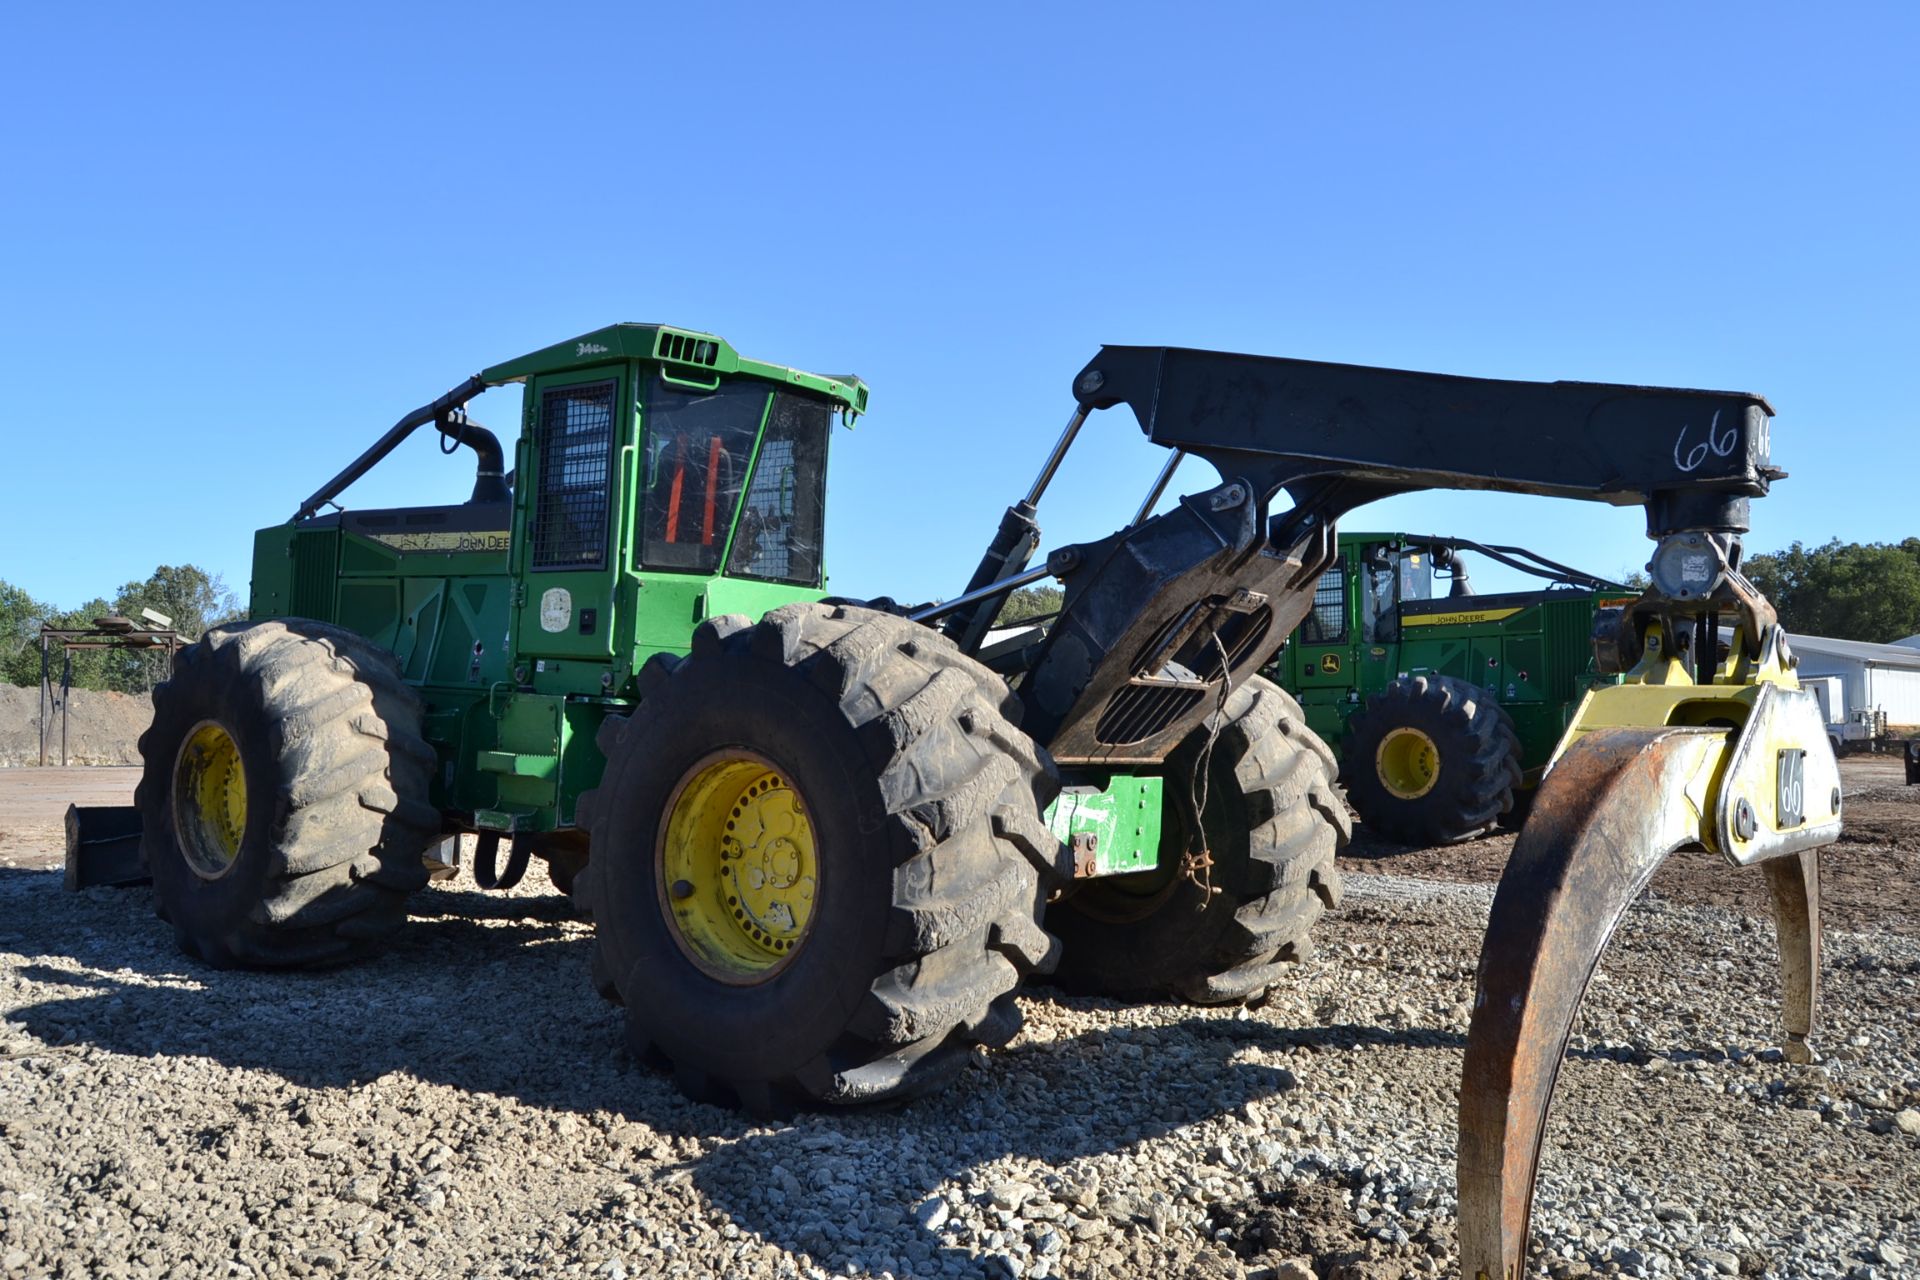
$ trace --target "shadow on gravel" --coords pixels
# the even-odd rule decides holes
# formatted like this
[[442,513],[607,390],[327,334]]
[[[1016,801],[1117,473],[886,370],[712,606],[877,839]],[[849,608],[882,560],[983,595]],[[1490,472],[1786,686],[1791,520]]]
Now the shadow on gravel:
[[[1295,1028],[1260,1020],[1194,1016],[1153,1027],[1109,1027],[1051,1041],[1024,1038],[938,1097],[895,1107],[802,1116],[796,1123],[771,1128],[680,1097],[667,1077],[634,1064],[624,1051],[620,1012],[593,995],[587,976],[590,938],[565,900],[438,890],[420,895],[416,913],[389,952],[371,961],[317,974],[214,971],[180,956],[146,889],[63,892],[58,872],[0,869],[0,950],[23,958],[13,976],[39,987],[36,1001],[6,1012],[13,1026],[48,1045],[85,1046],[136,1057],[202,1056],[234,1069],[268,1071],[305,1088],[354,1088],[397,1072],[478,1095],[508,1096],[536,1108],[642,1122],[656,1134],[703,1140],[707,1153],[679,1167],[739,1228],[838,1271],[848,1265],[910,1277],[979,1272],[981,1261],[917,1219],[913,1209],[943,1184],[1009,1155],[1062,1168],[1085,1158],[1121,1152],[1302,1086],[1291,1071],[1259,1061],[1267,1052],[1301,1047],[1337,1052],[1363,1046],[1452,1046],[1459,1038],[1444,1032],[1347,1025]],[[1106,1189],[1117,1241],[1143,1242],[1125,1222],[1152,1223],[1168,1211],[1120,1186]],[[1067,998],[1041,987],[1033,996],[1097,1016],[1110,1002]],[[624,1202],[610,1198],[598,1212],[617,1220]],[[1314,1110],[1309,1081],[1300,1109]]]
[[[1107,1265],[1128,1273],[1216,1275],[1210,1267],[1184,1268],[1205,1246],[1177,1231],[1160,1238],[1171,1206],[1128,1181],[1103,1185],[1088,1158],[1130,1154],[1176,1131],[1234,1116],[1245,1126],[1248,1104],[1295,1095],[1277,1105],[1311,1114],[1320,1110],[1312,1080],[1259,1060],[1270,1051],[1299,1048],[1334,1051],[1362,1046],[1456,1047],[1461,1037],[1426,1030],[1344,1026],[1295,1029],[1253,1020],[1192,1016],[1150,1027],[1120,1026],[1044,1042],[1021,1038],[947,1093],[892,1109],[839,1113],[770,1132],[753,1132],[710,1153],[692,1168],[696,1186],[740,1226],[837,1272],[847,1267],[910,1276],[997,1274],[970,1250],[950,1247],[914,1213],[923,1205],[943,1221],[947,1214],[926,1203],[944,1183],[965,1181],[969,1170],[1009,1157],[1048,1165],[1063,1185],[1038,1194],[1036,1202],[1081,1199],[1114,1226],[1092,1249],[1114,1248]],[[1174,1173],[1178,1183],[1224,1173],[1216,1143],[1195,1134],[1191,1165]],[[1062,998],[1042,987],[1035,996],[1094,1012],[1110,1006],[1105,1001]],[[1343,1209],[1328,1234],[1352,1248],[1351,1215]],[[1275,1186],[1296,1181],[1289,1162],[1256,1179]],[[876,1180],[870,1170],[883,1151],[891,1178]],[[1071,1220],[1063,1214],[1054,1229],[1065,1249]],[[989,1200],[976,1209],[992,1227],[997,1204]],[[1016,1183],[997,1190],[1016,1201],[1028,1190]],[[1050,1227],[1030,1220],[1028,1238]],[[975,1235],[972,1249],[997,1251]],[[1135,1224],[1152,1230],[1149,1236],[1124,1231]]]

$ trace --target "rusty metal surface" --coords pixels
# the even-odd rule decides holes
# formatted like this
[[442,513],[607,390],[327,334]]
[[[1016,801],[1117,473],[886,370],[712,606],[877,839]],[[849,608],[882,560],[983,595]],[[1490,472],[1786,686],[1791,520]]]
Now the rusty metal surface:
[[1575,1014],[1604,947],[1624,913],[1669,852],[1698,838],[1701,796],[1688,796],[1725,746],[1725,731],[1665,727],[1598,729],[1578,742],[1549,772],[1498,888],[1480,961],[1461,1086],[1458,1161],[1460,1250],[1463,1274],[1471,1280],[1518,1280],[1524,1265],[1538,1157],[1555,1083]]
[[1819,879],[1817,850],[1806,850],[1792,856],[1773,859],[1761,864],[1768,882],[1780,954],[1782,986],[1782,1020],[1786,1036],[1782,1051],[1793,1062],[1805,1064],[1817,1060],[1810,1036],[1816,1028],[1822,936],[1819,914]]

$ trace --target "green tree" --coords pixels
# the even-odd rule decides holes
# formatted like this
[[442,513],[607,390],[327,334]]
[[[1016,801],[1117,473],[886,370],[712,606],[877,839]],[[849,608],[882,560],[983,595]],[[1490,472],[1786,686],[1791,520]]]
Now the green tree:
[[1920,632],[1920,538],[1909,538],[1900,543],[1843,543],[1835,539],[1812,549],[1797,541],[1783,551],[1747,557],[1743,570],[1774,603],[1788,631],[1883,644]]
[[[113,602],[112,611],[146,626],[140,612],[144,607],[171,619],[172,627],[190,642],[198,639],[209,627],[242,616],[237,600],[219,575],[211,575],[195,565],[161,565],[145,580],[123,584]],[[165,678],[167,658],[164,651],[110,651],[104,664],[104,687],[126,692],[145,692]]]
[[997,626],[1010,626],[1033,619],[1049,616],[1059,611],[1063,601],[1063,590],[1055,586],[1036,586],[1019,589],[1010,595],[997,618]]
[[[140,610],[145,607],[172,618],[173,626],[190,640],[198,638],[207,628],[243,615],[237,600],[218,575],[211,575],[194,565],[161,565],[147,580],[124,584],[111,602],[98,596],[73,610],[62,610],[31,598],[24,590],[0,580],[0,680],[34,687],[41,679],[40,631],[43,624],[63,629],[86,629],[102,616],[119,613],[141,623]],[[71,653],[73,687],[135,693],[147,691],[166,676],[165,652],[88,649]],[[67,658],[57,649],[51,653],[51,676],[57,685]]]
[[[41,679],[40,629],[43,624],[60,629],[83,629],[92,626],[94,618],[108,612],[107,602],[97,598],[74,610],[60,610],[38,605],[22,637],[24,642],[6,663],[5,676],[11,683],[37,687]],[[71,655],[72,687],[96,690],[112,688],[112,655],[102,650],[76,650]],[[61,682],[67,657],[57,645],[50,652],[49,676],[57,687]]]
[[161,565],[146,580],[124,584],[113,601],[115,611],[138,620],[139,611],[143,606],[171,618],[173,627],[190,640],[196,640],[207,628],[243,616],[238,601],[219,575],[211,575],[195,565]]
[[0,679],[19,685],[38,685],[41,676],[39,642],[40,627],[54,612],[50,606],[34,599],[23,590],[9,583],[0,580]]

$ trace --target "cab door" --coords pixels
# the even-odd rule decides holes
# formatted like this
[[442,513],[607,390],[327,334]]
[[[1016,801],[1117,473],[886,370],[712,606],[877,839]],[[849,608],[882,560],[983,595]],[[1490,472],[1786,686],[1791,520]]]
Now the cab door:
[[1342,735],[1355,678],[1354,653],[1353,603],[1345,554],[1323,573],[1316,586],[1312,607],[1288,645],[1293,652],[1296,695],[1303,706],[1309,727],[1331,742],[1337,742]]
[[517,655],[548,671],[555,660],[610,662],[614,648],[618,540],[622,526],[618,482],[632,444],[634,413],[627,370],[618,365],[534,379],[528,390],[515,496],[516,526],[512,553],[516,584],[513,635]]

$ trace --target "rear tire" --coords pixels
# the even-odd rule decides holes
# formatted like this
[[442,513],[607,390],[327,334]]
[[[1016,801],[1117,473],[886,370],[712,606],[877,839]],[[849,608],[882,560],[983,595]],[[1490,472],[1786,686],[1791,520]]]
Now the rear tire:
[[1160,864],[1154,871],[1084,883],[1048,910],[1047,925],[1063,942],[1057,983],[1073,991],[1128,996],[1171,995],[1205,1005],[1258,1000],[1281,976],[1281,965],[1310,955],[1309,931],[1324,911],[1337,906],[1341,894],[1335,857],[1350,835],[1350,821],[1333,785],[1334,758],[1307,726],[1297,702],[1266,679],[1254,676],[1233,689],[1213,748],[1203,824],[1213,862],[1211,899],[1179,870],[1191,802],[1178,794],[1200,766],[1208,731],[1200,728],[1170,755]]
[[[1004,682],[933,631],[904,619],[850,606],[795,604],[772,611],[757,625],[735,615],[706,621],[694,632],[691,656],[661,673],[632,716],[603,727],[604,783],[580,802],[592,849],[575,889],[596,920],[595,985],[626,1008],[629,1044],[637,1056],[670,1065],[682,1090],[697,1099],[782,1115],[802,1106],[907,1098],[942,1086],[965,1064],[973,1045],[1003,1046],[1022,1025],[1013,993],[1027,974],[1052,967],[1059,947],[1037,922],[1046,888],[1063,869],[1064,852],[1039,817],[1058,788],[1049,759],[1013,723],[1019,707]],[[804,868],[806,888],[744,917],[746,877],[765,847],[717,833],[718,862],[689,864],[704,805],[737,819],[766,785],[780,804],[779,821],[804,813]],[[735,799],[726,771],[736,766],[764,771]],[[742,832],[772,829],[741,817]]]
[[179,653],[171,678],[156,688],[154,721],[139,742],[146,766],[135,796],[142,823],[142,850],[153,878],[157,913],[173,925],[181,950],[214,966],[294,967],[339,963],[382,945],[405,919],[405,897],[428,879],[422,855],[441,830],[440,815],[428,804],[428,780],[436,756],[420,735],[421,706],[386,652],[356,633],[304,618],[239,623],[215,629]]
[[1352,717],[1343,745],[1341,779],[1359,819],[1372,831],[1401,844],[1427,846],[1455,842],[1486,830],[1514,808],[1514,796],[1522,781],[1519,740],[1511,718],[1483,689],[1450,677],[1423,675],[1395,681]]

